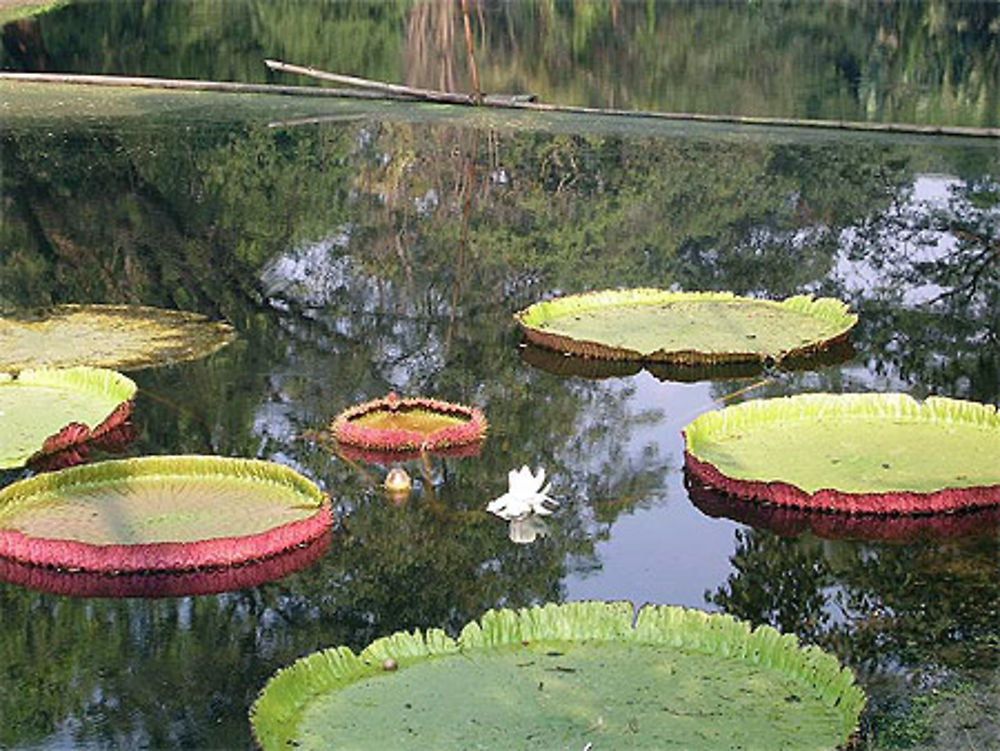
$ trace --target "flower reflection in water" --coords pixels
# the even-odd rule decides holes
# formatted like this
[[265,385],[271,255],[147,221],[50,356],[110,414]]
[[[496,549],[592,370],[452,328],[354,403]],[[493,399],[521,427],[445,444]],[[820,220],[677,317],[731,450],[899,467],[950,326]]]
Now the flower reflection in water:
[[509,537],[511,541],[517,544],[529,544],[533,542],[538,538],[547,536],[549,532],[549,528],[546,522],[538,516],[529,514],[529,515],[509,520]]

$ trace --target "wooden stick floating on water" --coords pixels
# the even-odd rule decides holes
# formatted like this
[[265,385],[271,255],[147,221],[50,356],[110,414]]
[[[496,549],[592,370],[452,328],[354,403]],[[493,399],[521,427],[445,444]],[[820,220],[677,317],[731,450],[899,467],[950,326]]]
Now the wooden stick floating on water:
[[[1000,128],[992,127],[921,125],[915,124],[802,119],[606,109],[539,103],[530,95],[485,95],[481,105],[489,107],[593,116],[762,126],[769,127],[787,127],[919,135],[929,135],[1000,139]],[[81,84],[111,86],[269,94],[339,98],[417,100],[464,105],[475,104],[468,95],[423,90],[355,78],[359,85],[380,84],[374,90],[342,89],[302,86],[288,86],[180,79],[91,75],[0,72],[0,80],[46,83]],[[338,80],[323,71],[280,63],[285,70],[319,78],[320,72],[325,80]],[[444,99],[421,96],[420,91],[452,98]],[[395,87],[402,90],[394,93],[383,87]],[[353,77],[337,76],[342,82]]]
[[269,59],[264,61],[269,68],[366,88],[422,99],[469,105],[481,104],[486,106],[596,116],[610,116],[718,123],[789,127],[798,127],[915,134],[1000,138],[1000,128],[965,126],[947,126],[855,121],[813,120],[790,118],[606,109],[539,103],[533,95],[484,95],[479,103],[473,96],[416,88],[330,73],[313,68],[293,65]]
[[105,75],[37,73],[7,72],[0,71],[0,81],[14,81],[18,82],[129,87],[234,93],[273,94],[295,96],[308,96],[381,100],[389,98],[404,99],[376,92],[353,89],[339,89],[310,86],[292,86],[183,79]]
[[468,95],[406,86],[357,77],[331,73],[310,67],[294,65],[271,59],[265,59],[266,66],[272,70],[297,74],[321,80],[325,80],[369,90],[427,101],[468,105],[476,103],[473,97]]

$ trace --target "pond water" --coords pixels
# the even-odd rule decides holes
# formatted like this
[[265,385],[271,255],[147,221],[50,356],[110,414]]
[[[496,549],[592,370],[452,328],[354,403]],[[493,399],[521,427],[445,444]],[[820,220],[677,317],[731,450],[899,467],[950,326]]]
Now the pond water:
[[[441,627],[453,631],[490,608],[594,598],[688,605],[770,624],[830,650],[854,669],[869,695],[860,748],[996,748],[1000,718],[998,520],[995,514],[852,525],[829,518],[750,513],[685,486],[681,428],[704,411],[752,398],[815,391],[898,391],[1000,402],[1000,157],[996,139],[943,139],[483,112],[426,106],[283,97],[132,92],[0,84],[4,121],[0,144],[0,306],[5,310],[67,302],[138,303],[199,312],[235,325],[236,343],[203,360],[130,373],[140,387],[127,455],[198,453],[268,458],[297,468],[328,491],[340,518],[330,547],[300,570],[270,582],[218,594],[121,598],[73,596],[0,579],[0,748],[250,747],[247,708],[271,673],[309,651],[340,643],[356,648],[398,629]],[[680,110],[997,125],[998,9],[991,4],[581,4],[520,2],[482,5],[480,73],[489,90],[531,90],[549,101]],[[434,3],[78,3],[5,29],[3,67],[264,81],[263,55],[418,85],[465,85],[454,12],[435,4]],[[523,347],[511,314],[548,295],[617,286],[718,290],[775,298],[802,292],[842,297],[861,315],[849,355],[810,369],[683,379],[666,370],[573,371],[566,359]],[[346,407],[391,391],[476,404],[486,412],[491,430],[479,456],[405,463],[417,484],[408,502],[394,506],[380,489],[385,468],[335,457],[309,437]],[[545,467],[561,507],[532,544],[512,543],[505,523],[483,512],[519,466]]]

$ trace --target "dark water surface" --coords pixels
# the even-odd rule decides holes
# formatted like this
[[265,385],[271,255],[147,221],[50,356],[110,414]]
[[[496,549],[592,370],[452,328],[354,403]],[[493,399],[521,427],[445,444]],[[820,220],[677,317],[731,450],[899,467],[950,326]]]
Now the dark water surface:
[[[191,310],[232,322],[240,336],[233,345],[202,361],[130,373],[140,386],[130,455],[190,452],[268,458],[298,468],[329,492],[342,519],[328,550],[296,574],[224,594],[121,599],[56,594],[20,584],[8,567],[0,584],[0,748],[248,747],[247,708],[271,672],[305,653],[337,643],[356,648],[400,628],[456,628],[493,607],[593,598],[690,605],[776,626],[830,650],[854,669],[870,696],[860,748],[997,748],[1000,660],[997,516],[989,514],[855,525],[836,518],[750,513],[684,485],[681,427],[706,410],[749,398],[813,391],[895,391],[1000,402],[1000,162],[997,141],[886,137],[472,113],[430,107],[219,95],[137,94],[4,86],[0,168],[0,309],[70,302],[138,303]],[[491,43],[518,64],[483,63],[485,79],[573,102],[665,107],[690,109],[713,82],[694,73],[664,94],[649,68],[722,55],[719,80],[747,94],[741,111],[860,117],[917,113],[915,100],[891,88],[860,96],[874,76],[867,40],[896,37],[896,51],[915,43],[891,18],[961,39],[960,18],[996,15],[996,4],[595,5],[590,35],[573,3],[485,5]],[[250,58],[321,50],[313,64],[347,70],[334,39],[350,40],[361,73],[436,85],[450,58],[414,48],[432,43],[439,6],[382,4],[122,2],[74,5],[34,22],[45,47],[36,68],[264,80]],[[553,293],[639,284],[779,297],[801,292],[841,296],[862,316],[847,359],[793,372],[736,374],[685,382],[672,372],[574,373],[566,360],[522,347],[511,313]],[[343,461],[304,437],[346,407],[392,390],[477,404],[487,413],[491,431],[479,457],[406,464],[418,485],[408,503],[392,506],[379,489],[385,468]],[[508,469],[544,466],[563,505],[535,543],[515,545],[503,522],[484,513],[485,504],[506,490]],[[798,71],[794,52],[807,42],[789,31],[761,56],[759,13],[856,53],[858,90],[832,96],[818,71]],[[927,82],[928,122],[996,124],[996,115],[958,102],[934,65],[996,65],[996,32],[988,45],[936,56],[905,80]],[[705,27],[706,46],[682,56],[661,35]],[[545,12],[552,38],[516,33]],[[996,100],[995,78],[971,75],[986,94]],[[753,54],[722,54],[724,36]],[[704,108],[721,112],[721,94]]]

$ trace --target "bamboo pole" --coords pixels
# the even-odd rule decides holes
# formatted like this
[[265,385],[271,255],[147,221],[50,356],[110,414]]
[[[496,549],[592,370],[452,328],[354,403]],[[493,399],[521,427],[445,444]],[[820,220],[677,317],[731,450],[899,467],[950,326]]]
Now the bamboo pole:
[[372,91],[360,91],[356,89],[338,89],[313,86],[284,86],[278,85],[211,81],[192,79],[172,79],[168,78],[56,73],[29,73],[0,71],[0,81],[6,81],[123,87],[130,87],[235,93],[276,94],[280,95],[370,99],[379,100],[388,98],[403,99]]
[[331,73],[310,67],[294,65],[271,59],[265,59],[266,66],[272,70],[287,72],[361,88],[361,89],[428,101],[467,105],[476,103],[474,98],[468,95],[399,85],[358,77]]
[[[0,80],[48,83],[55,83],[193,90],[367,99],[419,100],[464,105],[475,104],[470,96],[414,88],[327,73],[310,68],[279,63],[285,70],[328,80],[354,79],[358,84],[375,90],[339,89],[304,86],[285,86],[176,79],[90,75],[0,72]],[[485,95],[482,102],[483,106],[542,112],[663,120],[780,127],[785,127],[995,139],[1000,138],[1000,128],[993,127],[921,125],[917,124],[805,119],[610,109],[538,103],[531,96],[513,95]]]
[[[945,126],[896,123],[788,118],[611,109],[540,103],[531,95],[485,95],[480,102],[485,106],[594,116],[611,116],[731,124],[827,129],[914,134],[999,138],[1000,128],[965,126]],[[414,88],[325,72],[314,68],[292,65],[272,60],[265,60],[268,67],[327,80],[434,101],[446,101],[458,104],[477,104],[473,96]]]

